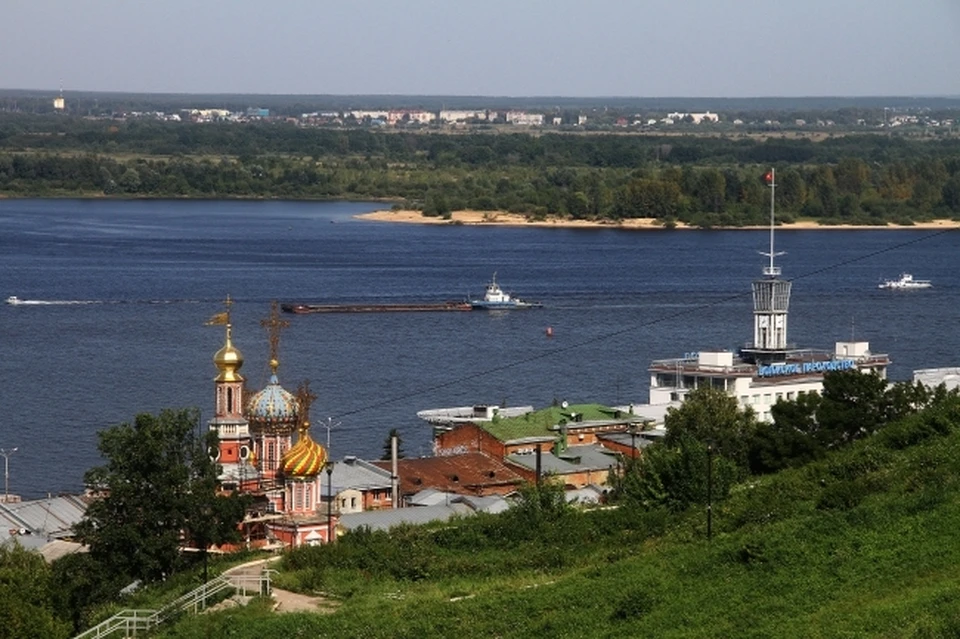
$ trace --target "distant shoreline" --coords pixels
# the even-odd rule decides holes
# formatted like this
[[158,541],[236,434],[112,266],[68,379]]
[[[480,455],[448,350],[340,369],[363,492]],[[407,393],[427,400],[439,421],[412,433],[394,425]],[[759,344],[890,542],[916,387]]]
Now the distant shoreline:
[[[452,212],[449,218],[424,216],[419,210],[380,210],[354,216],[358,219],[382,222],[439,225],[512,226],[548,228],[606,228],[640,230],[665,230],[663,224],[655,218],[634,218],[617,221],[572,220],[559,218],[532,220],[520,214],[497,211],[485,211],[465,210]],[[777,230],[933,230],[960,229],[960,221],[942,219],[928,222],[918,222],[911,225],[847,225],[822,225],[813,221],[803,221],[777,225]],[[767,230],[769,226],[757,225],[729,227],[716,226],[711,228],[726,230]],[[700,229],[678,221],[674,228],[680,230]]]

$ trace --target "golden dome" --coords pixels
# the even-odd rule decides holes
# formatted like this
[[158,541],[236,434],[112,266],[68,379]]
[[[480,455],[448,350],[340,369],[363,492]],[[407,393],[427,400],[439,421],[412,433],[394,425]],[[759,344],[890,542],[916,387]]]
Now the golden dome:
[[284,454],[280,461],[280,469],[283,474],[289,477],[305,477],[316,476],[323,468],[327,460],[327,453],[324,447],[312,440],[308,432],[310,422],[304,421],[301,427],[297,443]]
[[232,325],[226,324],[226,338],[224,346],[214,355],[214,362],[220,372],[214,380],[220,382],[229,382],[244,381],[238,372],[243,364],[243,357],[241,352],[232,345],[231,339]]

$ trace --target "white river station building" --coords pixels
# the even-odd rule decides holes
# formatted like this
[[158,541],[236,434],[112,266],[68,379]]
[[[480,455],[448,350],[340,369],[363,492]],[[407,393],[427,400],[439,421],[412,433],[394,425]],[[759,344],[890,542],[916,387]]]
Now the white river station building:
[[[686,353],[683,357],[653,361],[650,366],[650,405],[659,405],[681,401],[690,390],[706,386],[717,388],[736,398],[741,407],[752,407],[760,420],[771,421],[771,407],[780,399],[793,400],[805,393],[822,391],[824,373],[831,371],[855,369],[864,372],[874,372],[885,379],[890,360],[888,355],[871,353],[867,341],[836,342],[834,351],[799,348],[787,342],[787,330],[791,282],[781,278],[781,268],[774,265],[774,242],[772,204],[771,207],[770,252],[763,254],[769,257],[769,265],[763,269],[763,277],[753,282],[754,341],[736,353],[729,351],[703,351]],[[767,176],[773,200],[773,172]]]

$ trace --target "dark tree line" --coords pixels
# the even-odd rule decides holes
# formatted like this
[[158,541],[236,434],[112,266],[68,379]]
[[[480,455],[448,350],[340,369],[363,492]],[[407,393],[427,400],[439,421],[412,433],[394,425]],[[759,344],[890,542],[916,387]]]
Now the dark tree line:
[[822,393],[808,393],[791,400],[780,400],[771,408],[772,422],[758,422],[751,408],[739,408],[736,399],[717,389],[704,387],[691,391],[681,406],[670,410],[666,418],[667,435],[663,442],[647,448],[640,458],[627,460],[627,467],[615,487],[615,497],[625,503],[649,509],[663,507],[681,511],[694,504],[707,503],[707,465],[712,463],[714,498],[721,501],[739,480],[808,464],[824,458],[831,451],[848,447],[856,441],[879,435],[888,448],[903,448],[929,436],[949,433],[960,418],[960,394],[941,386],[933,390],[914,382],[902,382],[891,385],[875,374],[846,371],[826,373]]
[[770,165],[777,168],[778,218],[786,222],[801,217],[828,223],[903,223],[960,215],[960,139],[917,140],[879,135],[839,136],[821,141],[681,136],[473,134],[454,135],[301,128],[288,124],[195,124],[140,121],[118,122],[36,117],[0,121],[0,194],[14,196],[79,196],[330,199],[389,199],[436,216],[460,209],[505,210],[539,218],[554,216],[612,221],[651,216],[668,225],[678,221],[700,226],[759,224],[767,218],[769,192],[760,178]]

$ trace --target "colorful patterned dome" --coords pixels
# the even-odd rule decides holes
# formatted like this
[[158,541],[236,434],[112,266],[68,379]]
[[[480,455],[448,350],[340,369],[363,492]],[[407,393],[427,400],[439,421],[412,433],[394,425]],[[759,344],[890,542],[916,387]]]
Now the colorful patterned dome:
[[280,461],[280,470],[286,477],[309,477],[316,476],[323,468],[327,460],[327,453],[324,447],[312,440],[308,432],[309,422],[305,421],[301,427],[298,442],[283,455]]
[[220,372],[214,380],[220,382],[229,382],[244,381],[238,372],[243,364],[243,357],[241,352],[233,346],[231,340],[232,326],[228,323],[226,326],[226,338],[224,346],[214,355],[214,362]]
[[260,391],[252,395],[247,404],[247,418],[250,423],[251,429],[256,432],[267,431],[276,432],[281,431],[292,432],[299,419],[300,407],[297,398],[281,386],[274,371],[271,376],[267,386]]

